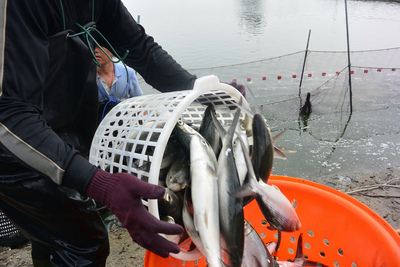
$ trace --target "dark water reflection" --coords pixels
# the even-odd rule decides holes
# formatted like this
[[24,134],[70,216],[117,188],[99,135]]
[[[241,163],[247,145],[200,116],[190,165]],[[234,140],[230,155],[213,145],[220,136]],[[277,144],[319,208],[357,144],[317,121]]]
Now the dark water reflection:
[[240,0],[241,8],[238,12],[238,16],[240,19],[240,27],[244,29],[244,31],[250,34],[258,35],[262,33],[267,25],[266,16],[268,15],[264,11],[264,2],[261,0],[254,0],[256,1],[248,0]]

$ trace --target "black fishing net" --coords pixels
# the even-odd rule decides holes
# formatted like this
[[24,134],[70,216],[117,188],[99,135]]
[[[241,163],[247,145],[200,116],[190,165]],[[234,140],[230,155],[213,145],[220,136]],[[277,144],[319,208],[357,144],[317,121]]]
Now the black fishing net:
[[[400,143],[396,141],[400,127],[400,66],[400,48],[350,52],[350,69],[347,52],[302,51],[273,58],[240,64],[188,70],[198,76],[216,75],[223,82],[230,82],[234,79],[255,94],[256,102],[247,93],[247,100],[254,111],[256,104],[268,121],[274,135],[286,129],[286,133],[279,140],[278,145],[298,151],[289,161],[275,161],[274,166],[279,174],[309,178],[309,179],[335,171],[361,169],[366,170],[378,169],[382,166],[393,166],[397,161]],[[299,115],[301,107],[305,104],[308,92],[310,96],[312,112],[304,115]],[[153,89],[147,91],[148,85],[142,81],[141,86],[145,93],[152,94],[157,92]]]
[[[247,94],[247,99],[253,106],[257,104],[266,118],[273,127],[279,120],[280,127],[291,128],[296,128],[300,131],[308,128],[313,122],[317,121],[316,127],[323,127],[324,131],[314,130],[315,133],[323,133],[317,138],[325,140],[334,140],[342,136],[351,117],[351,111],[364,112],[368,118],[368,113],[378,113],[382,110],[393,109],[394,114],[398,112],[400,100],[400,48],[363,51],[350,52],[350,69],[353,74],[349,75],[348,53],[344,51],[340,52],[314,51],[302,51],[273,58],[240,64],[197,69],[191,69],[190,72],[200,77],[212,74],[217,76],[223,82],[229,82],[233,80],[245,85],[255,94],[257,103],[253,103],[252,99]],[[307,93],[311,93],[312,116],[299,116],[300,109],[305,103]],[[397,131],[399,125],[392,125],[381,131]],[[141,79],[141,86],[146,90],[146,85]],[[354,139],[361,137],[353,132]],[[350,96],[350,81],[352,94]],[[156,93],[153,89],[150,93]]]

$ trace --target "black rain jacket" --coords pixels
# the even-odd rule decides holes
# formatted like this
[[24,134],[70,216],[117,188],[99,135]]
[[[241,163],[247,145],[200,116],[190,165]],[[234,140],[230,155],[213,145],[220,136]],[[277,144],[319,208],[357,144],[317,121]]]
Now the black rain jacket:
[[[124,62],[133,68],[151,85],[159,91],[166,92],[177,90],[191,89],[196,78],[185,70],[146,33],[142,26],[137,24],[120,0],[0,0],[0,155],[12,156],[21,163],[21,173],[27,168],[51,178],[54,182],[76,189],[81,193],[86,194],[86,189],[93,175],[98,169],[85,159],[90,147],[91,141],[97,126],[98,102],[96,80],[96,68],[88,43],[94,43],[86,40],[86,34],[74,35],[83,31],[81,27],[94,26],[109,41],[119,55],[123,56],[128,49],[130,51]],[[91,34],[103,45],[107,44],[93,30]],[[1,180],[5,162],[0,159],[0,182],[6,182]]]

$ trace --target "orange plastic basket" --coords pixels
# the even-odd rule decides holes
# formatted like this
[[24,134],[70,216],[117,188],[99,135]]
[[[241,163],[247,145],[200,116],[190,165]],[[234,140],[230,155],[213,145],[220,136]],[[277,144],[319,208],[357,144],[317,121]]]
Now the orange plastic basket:
[[[297,202],[296,210],[302,224],[301,229],[295,232],[289,233],[282,232],[281,248],[273,255],[277,256],[277,260],[293,260],[296,254],[298,237],[303,232],[303,252],[310,260],[330,266],[350,266],[354,267],[375,266],[400,266],[400,237],[386,221],[369,208],[357,200],[341,192],[323,185],[297,178],[278,176],[272,176],[268,183],[278,186],[291,202],[295,198]],[[277,231],[267,230],[263,216],[254,200],[245,207],[245,217],[260,235],[265,243],[277,240]],[[207,266],[204,258],[194,261],[184,261],[171,257],[163,258],[147,251],[144,260],[144,266],[148,267],[159,266]]]

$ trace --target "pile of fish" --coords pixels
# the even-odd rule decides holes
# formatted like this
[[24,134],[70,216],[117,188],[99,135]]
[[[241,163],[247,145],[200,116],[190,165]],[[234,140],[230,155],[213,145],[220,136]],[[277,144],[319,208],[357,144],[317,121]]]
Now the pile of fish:
[[[179,243],[190,238],[191,242],[190,251],[196,248],[205,256],[208,266],[311,266],[312,262],[306,260],[298,253],[294,262],[285,262],[275,261],[271,256],[277,247],[272,244],[265,245],[259,235],[245,219],[243,209],[252,200],[256,201],[271,230],[294,232],[300,229],[301,224],[295,210],[296,202],[291,203],[276,186],[267,184],[272,170],[274,157],[284,157],[283,152],[273,144],[274,140],[264,117],[260,112],[252,112],[241,107],[242,99],[237,106],[232,122],[228,125],[222,125],[219,121],[214,107],[211,103],[204,112],[200,127],[195,127],[181,120],[177,122],[167,147],[172,143],[174,147],[175,160],[160,171],[160,184],[166,186],[166,195],[158,201],[160,219],[181,224],[186,232],[180,237],[167,237]],[[240,117],[242,110],[252,119],[251,129],[246,129],[244,122]]]

